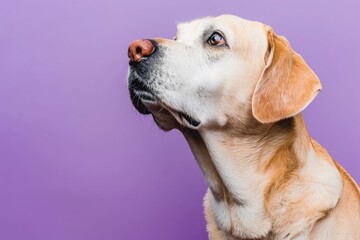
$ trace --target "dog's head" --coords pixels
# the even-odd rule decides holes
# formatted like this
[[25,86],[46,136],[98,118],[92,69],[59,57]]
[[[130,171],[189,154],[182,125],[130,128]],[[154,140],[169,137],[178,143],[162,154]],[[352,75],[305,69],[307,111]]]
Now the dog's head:
[[233,16],[223,15],[215,18],[210,17],[178,25],[177,36],[173,39],[163,39],[139,40],[132,43],[129,48],[130,67],[128,81],[128,85],[131,98],[135,107],[143,114],[152,114],[159,127],[166,130],[183,126],[194,129],[212,126],[224,126],[230,121],[244,122],[249,117],[261,123],[272,123],[296,115],[306,107],[314,98],[321,88],[320,81],[300,56],[292,50],[287,40],[274,34],[271,28],[261,23],[246,20]]

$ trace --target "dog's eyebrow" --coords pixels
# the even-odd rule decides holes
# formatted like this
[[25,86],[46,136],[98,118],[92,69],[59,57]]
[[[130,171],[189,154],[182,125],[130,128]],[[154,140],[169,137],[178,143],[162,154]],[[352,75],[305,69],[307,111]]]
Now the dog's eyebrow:
[[212,32],[216,29],[215,25],[211,24],[212,25],[207,25],[204,29],[203,33],[205,34],[209,34],[214,33]]
[[211,24],[206,26],[205,25],[202,36],[202,41],[206,41],[211,35],[215,30],[215,28],[216,30],[215,25]]

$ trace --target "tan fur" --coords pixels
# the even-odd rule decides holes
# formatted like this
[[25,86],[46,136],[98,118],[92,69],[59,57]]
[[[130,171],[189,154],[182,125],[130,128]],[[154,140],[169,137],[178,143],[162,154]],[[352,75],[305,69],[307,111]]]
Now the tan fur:
[[[160,128],[167,131],[175,128],[183,133],[205,177],[209,187],[204,199],[205,215],[210,240],[306,240],[351,240],[360,239],[360,192],[355,182],[308,133],[301,112],[314,98],[321,89],[320,81],[301,56],[294,52],[285,38],[276,35],[271,28],[258,22],[252,22],[232,16],[226,15],[213,18],[199,20],[179,26],[177,42],[161,39],[155,41],[172,48],[171,57],[179,49],[195,49],[194,41],[198,44],[198,36],[202,36],[202,26],[215,25],[227,33],[231,54],[226,50],[217,48],[212,51],[207,45],[206,54],[217,57],[222,54],[218,61],[233,60],[242,71],[233,70],[232,74],[228,74],[216,93],[208,91],[204,98],[213,104],[207,107],[216,109],[216,115],[211,111],[201,111],[202,107],[191,113],[203,121],[198,128],[189,126],[180,118],[176,107],[195,94],[174,99],[170,97],[179,91],[172,92],[169,98],[180,101],[172,104],[163,99],[161,103],[150,103],[146,104]],[[191,75],[202,76],[203,70]],[[190,108],[198,102],[191,102],[186,108]],[[208,71],[214,68],[220,62],[215,62]],[[177,87],[186,84],[174,82]],[[211,75],[205,75],[208,82]],[[196,116],[197,111],[204,113]],[[212,79],[213,83],[218,79]]]
[[[344,186],[342,197],[339,198],[339,202],[333,206],[329,206],[325,201],[319,200],[311,201],[313,192],[306,190],[296,198],[291,198],[291,187],[295,184],[302,182],[306,186],[309,177],[298,172],[303,166],[307,160],[305,159],[298,159],[297,156],[304,156],[307,149],[313,148],[322,161],[327,162],[330,166],[335,166],[334,162],[324,149],[312,139],[308,135],[303,122],[301,115],[295,117],[297,123],[294,127],[296,134],[292,133],[284,147],[280,147],[270,159],[266,163],[264,168],[260,167],[259,170],[270,175],[266,190],[264,193],[265,199],[264,203],[268,213],[274,222],[272,230],[267,237],[259,238],[266,240],[277,239],[276,234],[290,230],[290,226],[300,220],[307,219],[308,223],[308,239],[358,239],[350,237],[356,236],[360,236],[360,231],[356,231],[355,235],[351,235],[341,230],[337,234],[338,238],[330,238],[334,232],[338,232],[335,225],[332,229],[321,228],[324,221],[331,218],[335,219],[347,229],[352,228],[348,231],[354,231],[347,219],[357,219],[356,225],[359,225],[360,213],[360,206],[359,202],[360,196],[359,191],[355,183],[343,169],[337,163],[336,165],[340,172]],[[209,232],[210,239],[228,239],[243,240],[251,238],[240,238],[232,235],[228,232],[220,229],[215,219],[210,206],[211,191],[209,191],[205,198],[205,213],[208,224],[207,228]],[[283,195],[283,204],[288,204],[292,207],[281,213],[277,214],[279,206],[278,197]],[[318,235],[317,231],[330,231],[329,238],[322,238],[312,237]],[[335,215],[336,212],[341,212],[339,220]],[[306,148],[301,144],[309,144]],[[299,231],[300,235],[304,231]],[[283,238],[287,235],[283,233]],[[292,239],[297,239],[295,235]],[[295,232],[299,229],[293,229]],[[320,170],[314,169],[315,172]]]
[[[269,50],[274,52],[264,56],[265,60],[272,58],[255,89],[252,99],[252,114],[247,113],[229,120],[227,125],[219,130],[225,133],[222,142],[228,149],[230,153],[238,147],[239,137],[254,141],[263,148],[258,156],[258,171],[267,176],[267,183],[264,193],[264,207],[272,222],[272,228],[268,235],[257,239],[269,240],[274,239],[328,239],[355,239],[354,236],[360,236],[360,230],[352,230],[352,234],[343,233],[343,230],[328,229],[320,225],[325,221],[334,217],[336,212],[348,212],[342,215],[342,222],[348,222],[345,218],[350,212],[352,207],[356,207],[355,213],[358,224],[360,221],[360,196],[356,184],[351,180],[346,172],[336,164],[341,174],[344,189],[343,195],[333,203],[314,197],[314,190],[308,189],[299,190],[299,194],[294,197],[292,193],[294,185],[311,186],[308,182],[311,177],[299,171],[306,165],[308,151],[314,151],[319,161],[326,161],[330,166],[335,167],[334,162],[324,149],[309,136],[302,118],[299,112],[307,106],[321,89],[321,84],[317,77],[298,54],[293,52],[285,38],[277,36],[268,27]],[[215,190],[210,190],[206,195],[204,204],[209,238],[213,240],[230,239],[238,240],[255,239],[239,237],[233,234],[236,223],[232,223],[230,230],[221,229],[216,220],[210,206],[211,195],[218,195]],[[224,189],[228,189],[220,178],[215,166],[203,166],[202,159],[211,162],[212,160],[202,138],[195,139],[184,133],[195,156],[198,160],[200,167],[218,177],[212,179]],[[280,124],[275,122],[291,116],[295,116],[293,124]],[[239,112],[245,112],[249,108],[245,105],[239,105]],[[316,232],[330,232],[324,238]],[[340,232],[337,238],[332,238],[332,232]],[[211,126],[207,130],[216,131],[216,126]],[[287,205],[286,209],[281,209],[282,205]],[[201,151],[197,151],[201,142]],[[258,122],[269,123],[264,125]],[[322,170],[313,169],[314,172]],[[232,199],[227,196],[225,200]],[[227,190],[226,195],[231,193]],[[357,196],[354,198],[347,195]],[[355,202],[351,205],[349,201]]]
[[253,98],[253,113],[256,119],[264,123],[274,122],[295,115],[305,108],[312,100],[321,89],[321,85],[319,79],[307,65],[300,55],[294,52],[285,38],[275,35],[270,28],[268,31],[268,41],[271,52],[269,57],[271,62],[266,69],[262,78],[257,85]]

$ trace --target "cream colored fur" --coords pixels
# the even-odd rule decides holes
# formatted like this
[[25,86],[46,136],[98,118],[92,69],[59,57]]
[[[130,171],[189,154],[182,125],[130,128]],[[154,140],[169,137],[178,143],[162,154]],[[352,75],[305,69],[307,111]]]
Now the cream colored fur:
[[[164,63],[156,68],[161,74],[154,71],[154,80],[151,87],[157,91],[157,101],[143,101],[160,127],[166,131],[176,127],[184,134],[207,181],[209,188],[204,199],[205,215],[208,223],[207,227],[210,240],[240,239],[347,240],[360,239],[360,196],[358,187],[352,179],[329,155],[322,147],[309,136],[300,112],[310,103],[321,89],[320,81],[303,59],[293,51],[285,38],[276,35],[271,28],[261,23],[245,20],[231,15],[224,15],[214,18],[210,17],[178,25],[177,41],[166,39],[156,39],[160,46],[164,46]],[[209,28],[223,33],[228,47],[208,46],[203,38],[204,32]],[[202,123],[194,128],[178,112],[185,112]]]

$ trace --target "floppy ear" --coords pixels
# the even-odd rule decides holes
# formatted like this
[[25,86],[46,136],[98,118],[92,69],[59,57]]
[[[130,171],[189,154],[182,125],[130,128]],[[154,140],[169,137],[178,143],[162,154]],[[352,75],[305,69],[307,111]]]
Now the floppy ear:
[[302,111],[315,97],[322,87],[318,78],[315,74],[305,62],[303,58],[292,50],[288,42],[284,37],[276,36],[269,27],[267,35],[268,41],[268,51],[265,59],[266,63],[265,69],[261,78],[256,85],[252,100],[252,111],[255,118],[262,123],[266,123],[275,122],[295,115]]

